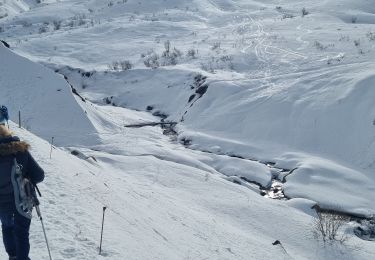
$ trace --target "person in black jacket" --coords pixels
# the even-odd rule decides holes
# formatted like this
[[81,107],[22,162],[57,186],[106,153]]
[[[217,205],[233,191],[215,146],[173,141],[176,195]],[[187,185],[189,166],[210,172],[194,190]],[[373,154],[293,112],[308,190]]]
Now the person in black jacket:
[[9,260],[30,260],[29,255],[30,248],[29,239],[29,232],[31,220],[18,213],[16,209],[13,188],[10,177],[13,164],[15,157],[19,165],[22,165],[22,173],[26,176],[35,184],[36,184],[44,180],[44,171],[38,164],[31,155],[29,151],[30,145],[20,139],[12,134],[5,125],[6,120],[0,110],[0,218],[2,225],[2,235],[5,249],[9,256]]

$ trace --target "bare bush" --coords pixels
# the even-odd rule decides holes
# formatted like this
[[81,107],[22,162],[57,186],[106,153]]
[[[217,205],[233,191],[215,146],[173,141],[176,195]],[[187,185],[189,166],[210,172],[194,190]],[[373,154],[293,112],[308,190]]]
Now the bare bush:
[[228,55],[222,55],[224,56],[216,57],[211,57],[211,58],[208,62],[204,63],[201,63],[201,69],[211,73],[216,73],[216,70],[234,70],[233,57],[234,56]]
[[340,35],[339,41],[350,41],[350,37],[347,35]]
[[214,42],[211,47],[211,50],[215,50],[220,48],[221,46],[221,42]]
[[161,56],[163,59],[162,65],[165,66],[173,65],[177,65],[178,63],[178,58],[182,56],[182,52],[176,48],[174,46],[172,50],[171,48],[171,44],[169,40],[167,40],[164,44],[165,49],[162,54]]
[[[160,57],[156,53],[152,52],[147,55],[144,56],[144,64],[145,66],[150,68],[155,69],[161,66],[159,61]],[[143,53],[142,56],[144,55]]]
[[324,243],[329,242],[337,241],[343,244],[349,237],[345,234],[340,234],[339,231],[348,221],[349,223],[349,217],[342,214],[337,213],[333,211],[323,211],[318,208],[316,210],[317,215],[314,220],[314,234],[316,238],[321,238]]
[[121,61],[120,64],[121,68],[123,71],[132,69],[133,67],[132,63],[128,60],[123,60],[125,61]]
[[373,32],[368,32],[366,35],[370,42],[371,41],[375,41],[375,33]]
[[345,57],[346,56],[342,53],[340,53],[340,54],[333,57],[328,57],[327,61],[327,65],[330,65],[335,63],[339,63],[343,61]]
[[161,66],[165,66],[176,65],[178,64],[178,60],[183,54],[180,50],[175,47],[172,48],[169,40],[168,40],[164,42],[164,47],[165,49],[160,56],[152,50],[150,51],[146,54],[141,54],[141,56],[146,67],[149,67],[155,69]]
[[71,18],[72,22],[73,22],[71,27],[76,26],[81,26],[86,24],[87,22],[87,18],[85,14],[79,14],[75,15],[75,16]]
[[284,13],[282,17],[282,19],[291,19],[295,17],[293,14],[285,13]]
[[43,26],[39,28],[38,33],[39,31],[39,34],[45,33],[49,31],[49,26],[45,24]]
[[117,71],[126,71],[132,69],[133,67],[132,63],[128,60],[123,60],[125,61],[115,61],[108,65],[108,67],[110,70]]
[[314,43],[314,47],[318,48],[317,49],[322,51],[330,47],[334,47],[336,45],[332,44],[324,45],[318,41],[315,41]]
[[31,27],[32,25],[33,24],[27,21],[22,20],[21,22],[20,20],[20,22],[23,28],[24,26],[26,28],[27,27]]
[[60,30],[62,22],[63,21],[54,20],[56,21],[53,21],[54,30]]
[[310,13],[306,10],[305,6],[301,11],[301,16],[303,17],[309,14]]
[[186,54],[187,57],[190,58],[194,59],[197,58],[198,50],[193,49],[189,49]]
[[324,46],[324,45],[317,41],[314,42],[314,47],[315,47],[320,50],[323,50],[327,48]]

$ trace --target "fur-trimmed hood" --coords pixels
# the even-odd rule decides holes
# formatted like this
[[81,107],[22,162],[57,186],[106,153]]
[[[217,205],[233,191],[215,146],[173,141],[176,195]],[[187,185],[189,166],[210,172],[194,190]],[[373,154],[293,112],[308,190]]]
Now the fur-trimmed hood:
[[0,138],[0,156],[6,156],[10,155],[15,154],[18,152],[25,152],[29,150],[30,146],[29,144],[23,141],[20,141],[18,137],[11,137],[7,138]]

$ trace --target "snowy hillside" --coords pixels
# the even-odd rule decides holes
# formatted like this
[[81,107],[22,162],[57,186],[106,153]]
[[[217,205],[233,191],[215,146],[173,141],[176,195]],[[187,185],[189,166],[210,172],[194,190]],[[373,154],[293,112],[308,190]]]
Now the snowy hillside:
[[[27,129],[48,140],[54,137],[58,144],[84,143],[88,141],[84,136],[95,134],[96,130],[87,117],[84,110],[91,105],[76,95],[73,95],[71,88],[63,78],[52,71],[16,55],[6,48],[0,45],[0,69],[1,73],[0,80],[1,89],[0,104],[7,104],[11,112],[11,119],[17,123],[19,119],[18,111],[21,111],[21,124]],[[65,138],[69,135],[69,139]]]
[[[11,50],[0,46],[0,103],[8,105],[13,112],[12,121],[17,122],[17,111],[22,110],[24,130],[19,133],[23,138],[32,140],[35,152],[51,174],[43,188],[48,191],[44,203],[49,219],[50,230],[57,259],[95,259],[102,205],[109,206],[108,241],[104,256],[113,259],[369,259],[374,252],[375,223],[369,224],[375,215],[375,107],[375,6],[371,0],[329,0],[317,3],[310,1],[203,0],[125,1],[95,0],[25,1],[4,1],[0,7],[5,16],[0,20],[0,39],[10,44]],[[351,237],[346,244],[335,243],[325,247],[313,235],[314,206],[352,216],[339,231]],[[48,142],[53,135],[58,146],[52,160],[48,160]],[[38,249],[33,252],[34,257],[45,258],[38,254],[42,245],[39,237],[33,237]],[[60,218],[54,215],[61,202],[68,211]],[[279,239],[283,246],[271,244]],[[62,232],[64,226],[69,226],[69,232]],[[159,128],[159,122],[170,123]]]

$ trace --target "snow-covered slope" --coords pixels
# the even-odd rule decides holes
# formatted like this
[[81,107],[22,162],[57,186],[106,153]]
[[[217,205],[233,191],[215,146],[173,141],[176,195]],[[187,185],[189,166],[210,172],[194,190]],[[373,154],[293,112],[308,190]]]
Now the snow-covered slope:
[[[334,209],[354,215],[370,217],[375,215],[375,160],[375,111],[373,105],[375,94],[375,47],[374,4],[369,0],[286,1],[224,0],[154,1],[65,0],[36,6],[27,12],[0,20],[0,38],[8,41],[15,52],[53,70],[49,70],[27,62],[36,71],[27,77],[16,77],[19,63],[27,61],[2,48],[0,53],[11,60],[17,60],[11,68],[1,65],[8,81],[12,78],[12,85],[20,86],[13,111],[23,105],[21,91],[27,91],[37,115],[28,119],[39,121],[29,129],[41,137],[64,136],[61,149],[49,164],[38,154],[45,167],[74,185],[63,188],[76,195],[80,210],[73,217],[63,216],[63,223],[75,227],[64,235],[69,246],[58,243],[59,258],[91,259],[95,257],[92,251],[103,204],[111,206],[114,221],[109,225],[111,246],[105,254],[112,259],[371,259],[374,244],[352,237],[353,221],[343,228],[352,238],[347,247],[335,244],[323,247],[311,235],[311,206],[317,204],[326,209]],[[187,148],[162,135],[159,128],[123,128],[127,124],[158,121],[152,114],[176,122],[177,140]],[[273,201],[262,198],[255,183],[267,189],[275,179],[284,180],[283,191],[290,201]],[[49,80],[29,90],[24,89],[25,81],[38,80],[38,70],[41,78],[48,74]],[[82,102],[70,93],[69,87],[61,75],[88,101]],[[37,150],[43,149],[42,141],[22,130],[21,135],[36,142]],[[78,228],[81,216],[96,216],[96,220]],[[65,197],[57,199],[52,191],[47,199],[64,202],[67,208],[73,207]],[[285,250],[269,245],[280,237]],[[65,90],[63,99],[55,88],[55,80]],[[61,133],[60,124],[69,125],[70,132]],[[52,116],[45,106],[51,107],[60,116]],[[71,150],[86,162],[66,154]],[[41,93],[48,93],[49,100],[46,105]],[[54,167],[72,162],[72,168]],[[12,90],[2,85],[9,98]],[[362,247],[361,251],[352,249],[357,243]],[[77,240],[70,237],[75,231]],[[51,122],[51,128],[42,124]]]
[[[42,201],[42,209],[54,259],[137,259],[219,259],[370,259],[374,251],[371,242],[364,243],[356,237],[351,238],[350,245],[361,244],[361,251],[352,251],[350,246],[337,245],[324,247],[314,236],[312,227],[314,211],[310,207],[315,204],[310,201],[297,199],[286,202],[266,199],[250,189],[224,180],[219,174],[200,169],[186,161],[198,163],[199,155],[192,153],[188,154],[177,145],[171,145],[168,139],[158,129],[130,130],[121,135],[117,134],[101,136],[106,140],[105,144],[92,149],[80,149],[81,159],[70,154],[69,150],[55,149],[49,160],[49,143],[12,124],[11,128],[16,129],[16,134],[29,141],[33,147],[33,154],[45,169],[47,173],[46,181],[39,186],[43,194]],[[32,259],[48,259],[40,224],[36,218],[31,229]],[[123,116],[120,121],[131,122],[149,119],[149,115],[122,109],[107,107],[102,112]],[[103,256],[97,256],[103,206],[107,206],[103,248]],[[168,158],[164,157],[168,149],[173,150]],[[282,245],[271,245],[277,240],[281,241]],[[346,225],[346,232],[350,233],[350,227]],[[0,257],[4,258],[4,252],[0,250]]]
[[38,1],[36,0],[3,0],[1,1],[0,2],[0,18],[11,16],[27,11],[31,8],[36,5]]
[[72,94],[72,89],[64,79],[50,70],[40,65],[34,63],[13,53],[8,49],[1,45],[0,48],[0,82],[1,88],[0,103],[9,107],[11,119],[18,122],[18,111],[21,111],[21,118],[22,126],[32,131],[42,137],[49,140],[54,137],[57,144],[72,144],[87,143],[89,140],[88,136],[96,134],[96,130],[93,125],[88,119],[84,110],[91,105],[83,101],[77,96]]

